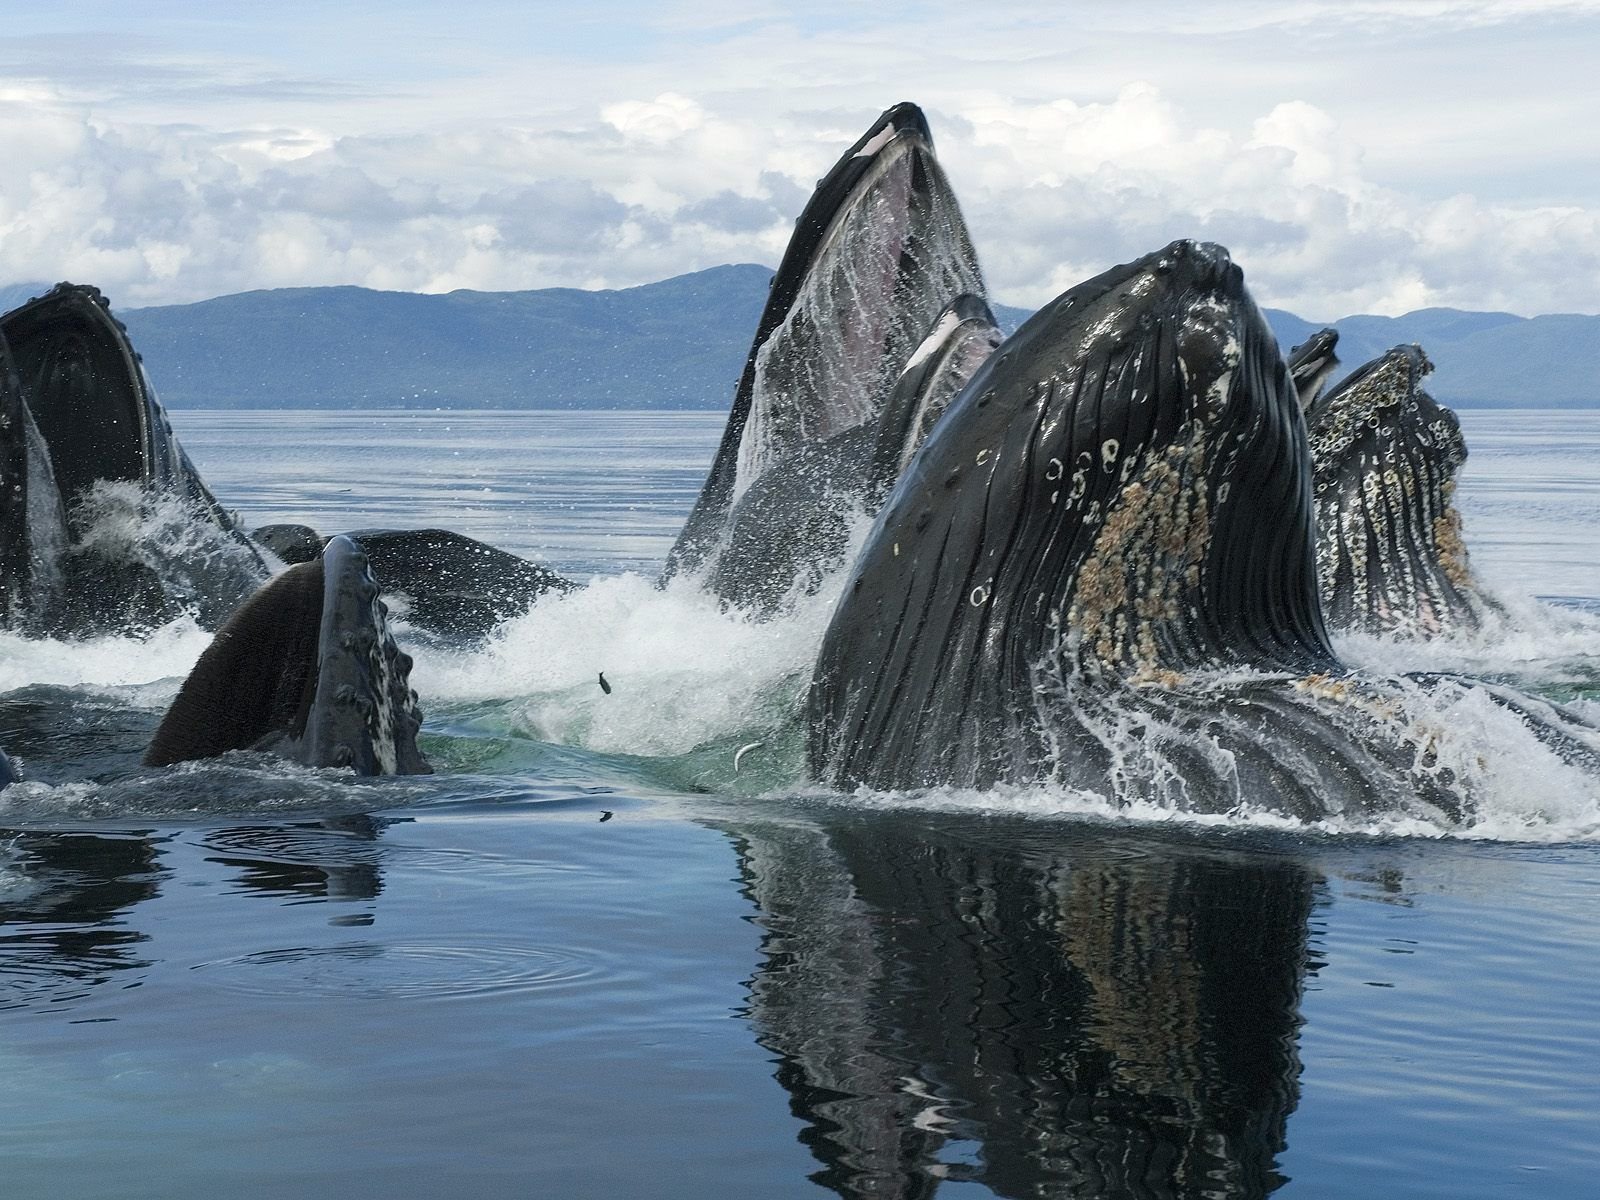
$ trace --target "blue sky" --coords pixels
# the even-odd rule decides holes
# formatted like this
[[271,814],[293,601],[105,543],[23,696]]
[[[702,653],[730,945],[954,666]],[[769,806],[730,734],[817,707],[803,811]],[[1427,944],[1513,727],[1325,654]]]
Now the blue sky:
[[38,3],[0,0],[0,282],[70,278],[99,284],[121,305],[187,301],[250,288],[343,283],[408,290],[626,286],[729,261],[775,262],[812,182],[884,106],[903,97],[923,104],[998,300],[1038,304],[1089,274],[1185,235],[1229,244],[1261,300],[1319,318],[1438,305],[1523,312],[1600,311],[1600,0],[1148,0],[1125,4],[873,3],[430,3],[346,4]]

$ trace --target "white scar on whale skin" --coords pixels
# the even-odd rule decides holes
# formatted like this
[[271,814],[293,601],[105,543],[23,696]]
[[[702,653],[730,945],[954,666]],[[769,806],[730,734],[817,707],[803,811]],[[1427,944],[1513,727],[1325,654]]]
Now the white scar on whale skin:
[[851,157],[856,158],[872,157],[900,132],[891,122],[871,138]]
[[960,324],[960,317],[952,311],[944,314],[933,330],[919,345],[908,360],[902,374],[916,368],[929,358]]

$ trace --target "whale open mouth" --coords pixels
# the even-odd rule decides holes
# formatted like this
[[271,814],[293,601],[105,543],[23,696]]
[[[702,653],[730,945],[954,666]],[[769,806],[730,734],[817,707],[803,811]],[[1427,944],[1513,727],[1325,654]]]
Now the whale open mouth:
[[0,622],[38,632],[83,634],[107,627],[156,623],[174,616],[192,597],[171,592],[160,564],[126,556],[114,562],[95,552],[83,552],[90,524],[105,511],[106,489],[129,488],[132,495],[167,500],[188,510],[188,519],[212,528],[216,545],[205,588],[192,589],[217,602],[216,620],[268,574],[266,563],[207,489],[177,441],[123,329],[96,288],[65,284],[0,317],[0,431],[6,486],[0,501],[0,528],[7,546],[0,558]]
[[841,555],[852,515],[882,493],[870,483],[879,440],[879,420],[908,362],[955,298],[970,294],[981,304],[983,286],[974,251],[952,190],[934,155],[925,120],[915,105],[901,104],[885,112],[823,178],[798,221],[761,316],[723,437],[704,488],[666,564],[665,578],[684,570],[699,573],[705,586],[730,604],[769,612],[797,586],[809,591]]
[[1299,410],[1276,345],[1226,251],[1214,245],[1179,242],[1079,285],[1039,312],[978,369],[917,453],[878,516],[824,640],[811,695],[812,769],[819,778],[892,786],[1037,777],[1050,733],[1037,712],[1039,696],[1085,680],[1163,680],[1202,670],[1308,671],[1333,665],[1316,600],[1308,457]]

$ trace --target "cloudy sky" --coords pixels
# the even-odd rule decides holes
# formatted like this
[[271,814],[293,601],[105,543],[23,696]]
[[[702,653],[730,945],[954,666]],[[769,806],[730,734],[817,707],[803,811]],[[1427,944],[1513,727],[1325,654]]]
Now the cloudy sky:
[[1090,274],[1185,235],[1228,244],[1261,299],[1316,319],[1439,305],[1520,312],[1600,312],[1600,0],[1140,0],[1011,4],[993,0],[768,3],[764,0],[456,0],[198,5],[189,0],[0,0],[0,283],[68,278],[99,284],[121,306],[181,302],[255,288],[336,283],[419,291],[626,286],[727,262],[775,263],[813,182],[884,106],[903,98],[921,103],[972,230],[995,298],[1036,305]]

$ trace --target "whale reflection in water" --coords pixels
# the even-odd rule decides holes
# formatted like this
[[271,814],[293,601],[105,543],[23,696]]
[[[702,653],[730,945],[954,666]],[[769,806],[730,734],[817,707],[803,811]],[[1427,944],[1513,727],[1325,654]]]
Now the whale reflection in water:
[[946,1180],[973,1180],[1002,1196],[1247,1197],[1266,1195],[1284,1182],[1275,1165],[1298,1094],[1296,1031],[1316,879],[1293,861],[1151,844],[1081,829],[1044,832],[979,819],[930,823],[891,812],[841,814],[816,824],[737,825],[746,890],[760,910],[766,961],[751,984],[751,1018],[806,1129],[800,1137],[823,1166],[813,1179],[844,1196],[925,1196]]

